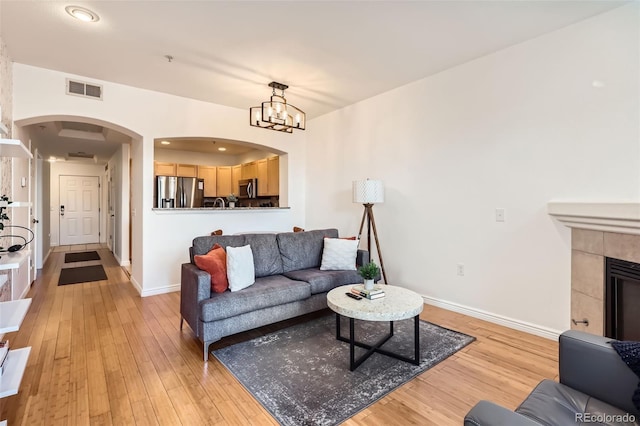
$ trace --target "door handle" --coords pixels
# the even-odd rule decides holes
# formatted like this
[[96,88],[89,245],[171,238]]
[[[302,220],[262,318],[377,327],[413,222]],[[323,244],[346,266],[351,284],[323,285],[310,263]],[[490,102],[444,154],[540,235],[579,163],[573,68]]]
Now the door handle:
[[32,220],[33,225],[34,224],[40,223],[39,222],[39,220],[34,218]]
[[64,213],[65,209],[64,205],[61,205],[60,208],[60,215],[63,216],[64,216]]

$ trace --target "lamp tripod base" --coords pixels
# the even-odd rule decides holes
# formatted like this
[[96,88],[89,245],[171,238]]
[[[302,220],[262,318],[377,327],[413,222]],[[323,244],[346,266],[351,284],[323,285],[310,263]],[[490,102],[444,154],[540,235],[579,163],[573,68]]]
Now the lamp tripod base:
[[385,284],[388,284],[382,255],[379,242],[375,220],[373,212],[373,203],[367,203],[363,204],[364,210],[360,226],[358,235],[358,239],[360,240],[365,221],[367,221],[367,249],[371,258],[371,234],[372,228],[378,257],[380,262],[380,266],[382,274]]

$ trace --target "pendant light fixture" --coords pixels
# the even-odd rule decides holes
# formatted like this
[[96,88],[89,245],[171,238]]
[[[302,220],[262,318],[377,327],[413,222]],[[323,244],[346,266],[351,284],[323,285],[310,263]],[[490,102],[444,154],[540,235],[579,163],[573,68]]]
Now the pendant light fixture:
[[[269,101],[262,102],[261,106],[250,107],[250,126],[259,127],[287,133],[292,133],[294,129],[305,130],[306,122],[306,114],[298,108],[286,102],[284,91],[290,86],[277,82],[272,82],[268,84],[272,89],[272,95]],[[276,89],[281,91],[281,95],[276,95]]]

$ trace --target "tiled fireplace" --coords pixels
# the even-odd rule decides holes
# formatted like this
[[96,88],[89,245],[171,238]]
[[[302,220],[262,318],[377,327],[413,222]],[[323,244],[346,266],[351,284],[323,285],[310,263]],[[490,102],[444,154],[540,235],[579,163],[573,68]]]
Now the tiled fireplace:
[[607,257],[636,263],[640,263],[640,235],[623,234],[574,228],[572,232],[571,281],[571,316],[572,320],[580,321],[586,319],[590,322],[588,327],[580,323],[576,324],[572,323],[572,328],[587,331],[594,334],[604,335],[605,329],[605,295],[606,291],[605,274],[605,261]]
[[605,320],[607,283],[606,276],[606,259],[611,258],[640,264],[640,203],[573,203],[553,202],[548,205],[549,214],[555,217],[566,225],[572,228],[571,243],[572,250],[571,261],[571,328],[585,331],[599,335],[606,335]]

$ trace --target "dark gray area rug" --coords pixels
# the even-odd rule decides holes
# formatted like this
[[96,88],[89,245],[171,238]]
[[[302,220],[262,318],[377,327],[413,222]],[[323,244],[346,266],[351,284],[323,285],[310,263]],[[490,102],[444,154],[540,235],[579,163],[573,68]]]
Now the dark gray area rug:
[[97,251],[88,251],[84,252],[66,253],[65,256],[65,263],[79,262],[83,261],[87,261],[100,260],[100,257]]
[[[353,372],[349,372],[349,344],[335,339],[335,315],[332,314],[251,340],[213,351],[213,355],[225,365],[251,394],[283,425],[334,425],[344,421],[400,386],[448,357],[475,340],[473,337],[438,326],[425,321],[420,322],[421,361],[419,366],[414,365],[375,353]],[[413,319],[394,323],[394,335],[383,347],[409,357],[414,356]],[[356,340],[372,344],[388,333],[389,323],[356,320],[355,332]],[[342,336],[348,336],[348,320],[342,319]],[[362,355],[364,349],[356,348],[356,356]]]
[[61,269],[58,286],[63,285],[87,282],[106,280],[108,279],[105,271],[102,265],[96,265],[92,266],[71,268],[67,268]]

